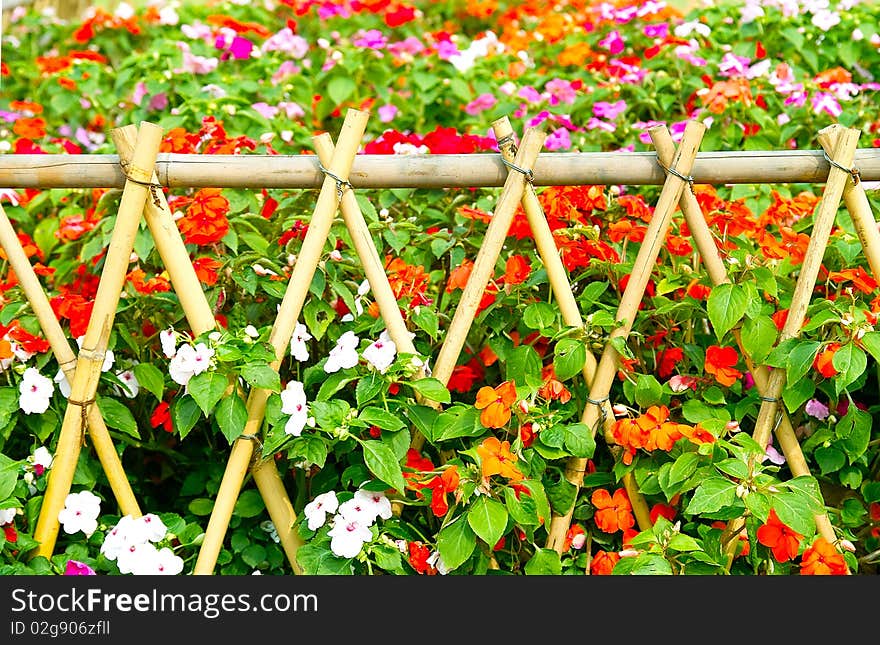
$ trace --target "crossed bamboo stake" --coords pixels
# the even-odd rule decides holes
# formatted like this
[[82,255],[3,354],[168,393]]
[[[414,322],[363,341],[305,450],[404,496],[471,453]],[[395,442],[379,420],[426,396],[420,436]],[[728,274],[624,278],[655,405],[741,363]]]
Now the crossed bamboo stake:
[[[856,176],[851,169],[860,133],[858,129],[843,129],[838,132],[822,130],[822,148],[831,149],[829,160],[831,166],[822,199],[813,220],[813,228],[803,262],[796,282],[788,315],[778,340],[779,344],[798,336],[808,308],[833,224],[848,181]],[[756,381],[761,391],[761,403],[752,436],[762,447],[766,448],[775,423],[779,418],[780,438],[787,461],[792,456],[789,464],[795,474],[810,474],[795,436],[784,429],[784,410],[779,410],[779,399],[785,384],[785,370],[777,369],[769,371],[763,386]],[[745,519],[741,517],[729,521],[724,532],[724,549],[729,564],[735,556],[737,544],[736,536],[745,528]],[[866,211],[859,206],[858,194],[850,187],[849,194],[858,219],[863,242],[871,245],[871,256],[876,261],[877,245],[867,230],[868,226],[864,218]],[[832,544],[837,544],[837,538],[827,519],[820,516],[817,520],[817,528],[822,536]]]
[[163,132],[160,126],[147,122],[142,122],[129,166],[114,228],[110,240],[93,307],[82,346],[71,370],[70,347],[54,325],[48,320],[51,309],[45,310],[45,296],[28,267],[20,266],[28,284],[28,299],[40,312],[40,321],[53,337],[53,350],[65,373],[72,370],[71,389],[34,535],[39,544],[30,555],[51,558],[60,528],[58,517],[72,484],[76,466],[87,428],[122,511],[138,517],[140,513],[99,410],[95,405],[97,389],[112,327],[142,211],[151,190],[153,171]]
[[[612,330],[593,377],[587,403],[581,420],[595,434],[603,416],[607,422],[605,407],[618,366],[619,354],[610,341],[615,338],[626,338],[630,332],[651,273],[671,223],[671,217],[686,185],[706,126],[696,121],[689,121],[686,126],[681,143],[671,162],[666,168],[668,172],[652,218],[634,263],[634,267],[619,304],[616,317],[619,326]],[[545,547],[554,549],[561,555],[574,510],[573,506],[564,513],[553,513]],[[587,459],[572,457],[567,462],[565,475],[567,480],[578,488],[582,488]],[[656,126],[648,130],[652,133],[663,126]]]

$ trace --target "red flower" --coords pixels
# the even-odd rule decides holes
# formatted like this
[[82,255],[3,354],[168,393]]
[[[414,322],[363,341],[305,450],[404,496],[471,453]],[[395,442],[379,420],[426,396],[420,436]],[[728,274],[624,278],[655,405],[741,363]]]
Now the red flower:
[[593,557],[590,563],[590,571],[591,575],[612,575],[614,567],[620,559],[620,555],[616,552],[611,552],[600,550]]
[[820,352],[816,356],[813,362],[812,367],[818,371],[824,378],[833,378],[838,372],[833,365],[833,359],[834,355],[841,347],[840,343],[836,342],[831,342]]
[[426,483],[421,485],[422,488],[428,488],[432,490],[431,503],[431,507],[433,512],[436,517],[443,517],[448,510],[447,493],[454,493],[458,486],[460,480],[456,466],[451,466],[443,471],[441,475],[434,477]]
[[676,366],[684,359],[684,353],[682,349],[678,347],[667,347],[661,351],[657,359],[657,372],[661,379],[668,379],[675,371]]
[[504,278],[504,282],[508,284],[520,284],[526,280],[529,276],[531,271],[531,265],[528,259],[521,255],[512,255],[506,263]]
[[421,542],[412,541],[408,543],[409,559],[409,563],[419,574],[436,575],[436,569],[430,565],[427,561],[431,554],[430,549]]
[[172,420],[170,414],[170,407],[168,403],[162,400],[157,406],[151,415],[150,419],[151,427],[156,428],[162,426],[165,432],[172,433],[174,430]]
[[797,556],[803,536],[796,532],[780,521],[775,511],[771,509],[767,522],[758,528],[756,535],[759,543],[770,548],[775,559],[779,562],[785,562],[793,559]]
[[820,536],[813,544],[804,551],[801,562],[800,571],[801,575],[847,575],[847,566],[844,557],[833,545]]
[[656,523],[657,519],[662,516],[671,522],[675,517],[678,510],[674,506],[663,503],[656,503],[650,510],[650,520],[652,524]]
[[736,380],[742,376],[742,372],[734,368],[740,358],[733,347],[722,347],[714,345],[707,348],[704,366],[706,372],[715,376],[716,381],[722,385],[729,386],[736,382]]
[[217,281],[219,276],[218,271],[222,263],[215,259],[208,257],[201,257],[194,260],[192,264],[198,278],[201,283],[207,286],[213,286]]
[[229,210],[229,202],[221,193],[221,188],[203,188],[196,193],[186,212],[185,216],[178,221],[178,226],[184,238],[185,243],[191,243],[199,245],[208,245],[218,242],[225,236],[229,229],[227,214]]

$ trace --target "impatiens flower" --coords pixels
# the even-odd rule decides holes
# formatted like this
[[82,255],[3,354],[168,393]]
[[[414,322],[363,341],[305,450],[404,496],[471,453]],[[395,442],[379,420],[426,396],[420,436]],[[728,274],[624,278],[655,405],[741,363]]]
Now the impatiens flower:
[[159,337],[163,353],[167,359],[173,358],[176,353],[176,337],[173,329],[166,329],[159,332]]
[[287,383],[285,388],[280,394],[282,402],[281,410],[283,414],[291,415],[285,425],[285,433],[294,436],[300,436],[307,422],[309,410],[303,384],[297,380],[292,380]]
[[177,575],[183,571],[183,560],[167,547],[158,548],[150,542],[145,542],[132,545],[121,552],[117,559],[117,565],[122,574],[129,573],[135,575]]
[[810,399],[806,404],[804,409],[805,413],[819,420],[823,420],[827,418],[830,412],[828,407],[817,399]]
[[784,465],[786,461],[786,457],[773,446],[772,435],[765,449],[765,453],[762,459],[762,462],[767,460],[776,465]]
[[358,364],[359,359],[358,350],[359,338],[351,331],[346,331],[337,341],[335,347],[331,350],[328,358],[324,366],[324,371],[328,373],[334,373],[342,369],[352,368]]
[[371,525],[377,518],[388,519],[393,515],[390,500],[381,491],[369,491],[360,489],[355,492],[354,497],[339,505],[338,514],[348,520],[353,519],[358,521],[367,526]]
[[514,464],[518,460],[518,456],[510,451],[510,442],[506,440],[502,442],[494,436],[487,438],[477,447],[476,451],[481,461],[481,469],[482,477],[488,478],[493,475],[498,474],[509,479],[520,480],[525,476]]
[[309,360],[309,351],[306,343],[313,338],[308,331],[307,327],[302,323],[297,322],[290,341],[290,348],[291,356],[299,362],[303,362]]
[[582,525],[578,523],[573,523],[569,528],[563,543],[563,551],[566,551],[571,548],[578,550],[584,547],[586,540],[586,531]]
[[847,575],[847,566],[844,557],[832,544],[822,537],[818,537],[810,547],[806,548],[802,556],[800,570],[800,575]]
[[615,566],[620,559],[620,555],[614,551],[610,552],[601,550],[594,554],[590,563],[590,571],[591,575],[611,575]]
[[65,533],[71,534],[81,531],[88,537],[97,529],[97,519],[100,513],[100,498],[90,491],[84,490],[77,493],[69,493],[65,499],[65,507],[59,512],[58,519]]
[[396,345],[391,339],[386,329],[382,331],[378,339],[369,345],[362,353],[363,358],[371,365],[381,373],[384,373],[393,363],[396,356]]
[[47,470],[50,468],[53,462],[54,458],[51,452],[44,446],[39,446],[27,460],[33,465],[34,473],[38,476],[42,475]]
[[186,385],[193,376],[204,372],[210,368],[215,351],[203,343],[199,343],[194,346],[187,344],[181,346],[169,363],[169,373],[173,381],[181,385]]
[[593,112],[596,117],[611,120],[615,119],[626,110],[627,105],[625,101],[621,99],[613,103],[602,101],[596,102],[593,106]]
[[782,523],[775,511],[771,509],[767,521],[757,529],[756,537],[759,543],[770,548],[775,559],[779,562],[784,562],[794,559],[798,554],[803,536]]
[[460,482],[457,467],[453,465],[443,471],[443,473],[434,477],[420,486],[423,488],[428,488],[432,490],[431,501],[431,507],[433,514],[437,517],[443,517],[448,510],[447,494],[455,492]]
[[480,420],[484,427],[491,428],[502,428],[511,418],[511,407],[517,400],[516,388],[513,381],[506,381],[495,388],[484,386],[477,392],[475,407],[481,411]]
[[600,488],[594,491],[590,499],[595,509],[593,519],[600,530],[607,533],[614,533],[632,528],[635,524],[631,503],[624,489],[618,488],[612,495],[605,489]]
[[386,104],[379,107],[377,111],[378,113],[380,122],[387,123],[393,120],[397,114],[399,110],[395,105],[391,104]]
[[122,389],[124,395],[128,398],[135,398],[139,391],[140,385],[133,370],[127,370],[117,373],[117,376],[124,385]]
[[354,558],[359,554],[364,544],[372,539],[372,533],[369,527],[357,519],[349,519],[338,514],[334,519],[334,524],[328,533],[331,538],[330,548],[335,555],[345,558]]
[[707,348],[704,365],[704,370],[708,373],[713,375],[718,383],[725,386],[731,386],[742,376],[742,372],[734,368],[740,358],[733,347],[721,347],[716,345],[712,345]]
[[14,508],[9,508],[7,509],[0,509],[0,526],[12,523],[18,511]]
[[68,576],[82,576],[97,575],[94,569],[82,562],[72,559],[67,562],[63,575]]
[[54,391],[54,386],[52,380],[40,374],[36,367],[28,367],[23,374],[19,387],[19,407],[26,414],[41,414],[47,410]]
[[339,504],[335,491],[328,491],[317,496],[310,502],[306,505],[303,512],[308,521],[308,528],[311,530],[316,530],[324,525],[328,513],[332,514],[337,511]]
[[431,555],[431,550],[424,543],[417,541],[408,542],[407,548],[408,552],[408,562],[417,573],[424,575],[436,575],[436,569],[428,563],[428,559]]
[[448,566],[443,561],[439,551],[435,551],[428,557],[427,564],[431,566],[436,570],[438,574],[442,575],[446,575],[450,570]]
[[813,362],[812,367],[820,373],[824,378],[833,378],[838,372],[833,363],[833,358],[835,354],[840,348],[841,344],[837,342],[832,342],[827,344],[823,350],[818,352]]

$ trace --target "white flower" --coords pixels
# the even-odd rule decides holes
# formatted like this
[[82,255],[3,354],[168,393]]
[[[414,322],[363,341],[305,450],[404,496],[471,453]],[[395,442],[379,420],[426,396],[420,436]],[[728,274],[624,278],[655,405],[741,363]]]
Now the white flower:
[[35,413],[40,414],[46,411],[49,405],[54,390],[54,386],[52,380],[40,374],[38,370],[33,367],[28,367],[24,373],[22,380],[19,385],[19,406],[21,410],[27,414]]
[[381,373],[384,373],[393,363],[396,356],[396,345],[391,339],[386,329],[382,331],[378,339],[369,345],[362,353],[363,358],[371,365]]
[[325,524],[327,513],[335,513],[339,506],[338,500],[334,491],[329,491],[314,497],[316,498],[305,506],[304,513],[308,520],[308,528],[311,530],[316,530]]
[[331,551],[339,557],[352,558],[359,554],[364,544],[372,539],[372,533],[368,527],[356,519],[348,519],[338,514],[334,519],[334,524],[328,533],[331,537]]
[[69,398],[71,391],[71,386],[63,370],[60,367],[54,378],[54,382],[58,384],[58,388],[61,393],[65,398]]
[[259,338],[259,332],[253,325],[249,324],[244,328],[244,333],[249,337],[254,339]]
[[156,556],[153,561],[154,568],[150,575],[175,575],[180,574],[183,570],[184,563],[182,558],[178,556],[168,547],[164,547],[159,549]]
[[77,493],[69,493],[65,500],[65,507],[59,513],[58,520],[62,525],[65,533],[72,534],[81,530],[86,536],[90,536],[97,528],[97,518],[100,512],[100,498],[90,491],[84,490]]
[[157,570],[158,550],[155,545],[149,542],[139,542],[130,544],[119,552],[116,560],[120,573],[124,574],[143,575],[151,575]]
[[17,512],[15,508],[11,508],[7,509],[0,509],[0,525],[10,524],[14,519]]
[[169,328],[160,332],[159,336],[163,352],[167,359],[174,358],[176,351],[176,347],[175,334],[173,329]]
[[301,323],[297,323],[292,335],[290,342],[290,346],[291,356],[298,361],[303,362],[309,360],[309,354],[306,342],[312,338],[308,331],[307,327]]
[[133,371],[131,370],[126,370],[121,372],[117,373],[117,377],[123,382],[124,386],[122,389],[124,395],[128,398],[135,398],[139,391],[139,383]]
[[285,426],[285,433],[295,436],[300,436],[308,418],[308,408],[306,396],[301,382],[294,380],[290,380],[280,395],[282,402],[282,413],[291,415]]
[[337,341],[335,347],[331,350],[328,358],[324,366],[324,371],[328,373],[335,373],[341,369],[345,369],[353,367],[358,363],[359,358],[357,350],[359,339],[352,331],[346,331]]
[[34,466],[40,466],[45,470],[51,467],[54,458],[51,452],[44,446],[39,446],[34,452],[30,460]]
[[449,569],[443,561],[440,555],[439,551],[435,551],[426,559],[427,564],[434,567],[440,575],[446,575],[449,571]]
[[381,492],[359,489],[355,493],[353,498],[341,504],[338,510],[340,515],[347,520],[355,520],[369,526],[379,517],[386,519],[390,518],[392,513],[390,500]]
[[199,343],[194,347],[185,343],[179,348],[169,364],[169,372],[172,379],[179,384],[186,385],[192,377],[209,369],[211,365],[211,360],[214,355],[214,350],[203,343]]
[[161,541],[166,535],[167,531],[167,527],[158,516],[152,513],[147,513],[134,521],[140,534],[145,541],[157,542]]
[[141,543],[146,540],[142,530],[142,524],[138,524],[134,518],[130,515],[124,515],[117,523],[114,528],[107,532],[99,552],[110,560],[116,560],[123,550],[127,550],[130,546]]

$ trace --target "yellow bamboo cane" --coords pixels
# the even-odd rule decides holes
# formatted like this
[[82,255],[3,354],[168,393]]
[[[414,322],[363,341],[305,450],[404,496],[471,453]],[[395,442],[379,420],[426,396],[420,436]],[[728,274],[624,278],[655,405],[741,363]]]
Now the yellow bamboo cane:
[[[94,306],[77,360],[70,393],[57,444],[55,459],[49,473],[46,489],[33,538],[41,544],[33,551],[34,556],[51,557],[59,530],[58,514],[64,507],[66,497],[70,491],[88,417],[88,408],[93,406],[109,339],[141,215],[150,192],[155,161],[164,131],[160,126],[142,121],[132,162],[127,169],[128,179],[123,190],[115,224],[108,248],[96,295]],[[100,428],[92,427],[93,441],[110,441],[99,436]]]
[[[522,204],[543,266],[547,273],[551,288],[565,324],[572,327],[583,328],[584,323],[568,278],[568,273],[562,261],[541,204],[532,185],[525,185]],[[624,474],[624,481],[633,506],[634,514],[641,529],[644,530],[651,527],[650,512],[644,497],[639,491],[631,472]],[[493,122],[493,130],[503,158],[512,163],[516,154],[513,129],[507,116]],[[594,354],[588,347],[582,373],[588,388],[592,383],[598,364]],[[614,415],[611,403],[607,401],[602,405],[605,409],[605,433],[608,434],[614,422]]]
[[[731,282],[720,253],[695,196],[688,191],[684,191],[679,204],[683,213],[687,224],[710,278],[714,285],[726,284]],[[807,476],[811,474],[788,415],[781,411],[781,418],[776,434],[791,472],[796,476]],[[757,390],[763,397],[766,390],[768,374],[766,366],[757,366],[752,363],[744,347],[739,328],[731,330],[741,354],[745,357],[748,368],[754,379]],[[662,164],[670,163],[674,154],[674,143],[666,127],[653,131],[652,140]],[[836,540],[834,529],[826,513],[821,513],[814,516],[819,533],[827,540],[833,544]]]
[[[15,230],[0,206],[0,243],[35,315],[52,349],[53,353],[68,381],[73,380],[76,357],[41,285],[18,239]],[[139,517],[141,512],[130,484],[124,472],[119,455],[114,447],[100,410],[93,405],[88,412],[89,435],[122,513]]]
[[[318,266],[323,249],[347,182],[350,170],[369,117],[369,112],[349,109],[343,123],[335,152],[324,181],[299,255],[293,269],[269,339],[277,355],[272,367],[278,369],[285,354],[307,295],[311,280]],[[244,477],[253,455],[253,440],[240,439],[235,440],[220,487],[193,573],[197,575],[210,575],[213,571]],[[250,390],[247,402],[248,418],[242,434],[246,437],[257,436],[264,419],[265,410],[270,391],[260,388]],[[293,552],[292,564],[296,573],[304,573]],[[276,525],[277,531],[288,530],[290,526]],[[291,524],[296,521],[291,509]]]
[[[822,197],[813,219],[813,226],[810,238],[795,286],[787,318],[779,337],[780,344],[799,335],[815,286],[829,237],[839,208],[845,185],[852,178],[847,171],[832,165]],[[785,384],[785,369],[777,369],[770,371],[752,437],[764,448],[768,444],[779,409],[779,399]],[[839,135],[831,157],[842,168],[851,167],[860,134],[859,129],[847,129]],[[745,527],[745,520],[741,517],[729,521],[723,538],[729,566],[735,556],[738,535]]]
[[[192,331],[196,336],[215,329],[217,325],[216,320],[193,267],[185,244],[163,193],[159,193],[156,199],[147,202],[144,215],[151,232],[157,250],[169,274],[171,281]],[[264,459],[251,472],[274,525],[281,544],[292,566],[296,569],[295,553],[301,542],[293,525],[297,518],[274,461]],[[129,163],[137,133],[137,127],[130,125],[111,130],[111,135],[118,150],[123,163]],[[227,394],[234,390],[233,384]]]
[[[632,272],[621,299],[616,316],[619,325],[610,334],[611,339],[627,337],[631,329],[651,273],[671,222],[671,218],[693,165],[706,125],[690,120],[686,125],[681,144],[675,155],[673,164],[668,167],[670,171],[664,184],[647,231],[636,258]],[[610,340],[606,344],[590,389],[589,399],[591,403],[584,410],[583,421],[595,434],[603,409],[602,405],[608,397],[618,366],[618,353]],[[552,548],[561,554],[567,532],[570,526],[574,508],[573,504],[565,513],[554,513],[548,532],[547,548]],[[571,458],[568,462],[565,475],[568,481],[581,489],[587,459]]]

